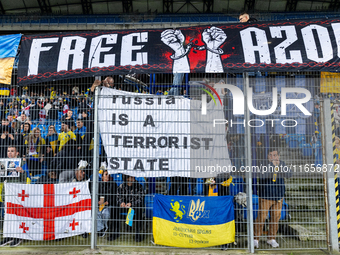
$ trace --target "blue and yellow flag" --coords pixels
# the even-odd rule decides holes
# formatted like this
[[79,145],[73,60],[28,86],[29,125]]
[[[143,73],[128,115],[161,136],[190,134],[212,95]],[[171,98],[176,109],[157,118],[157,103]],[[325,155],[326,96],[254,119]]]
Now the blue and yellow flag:
[[0,36],[0,83],[7,84],[11,84],[11,79],[13,66],[19,44],[21,38],[21,34],[12,34],[14,35],[10,35]]
[[53,154],[56,153],[56,149],[58,142],[58,135],[56,134],[52,134],[54,135],[48,136],[48,142],[51,147],[53,151]]
[[173,196],[155,195],[153,214],[153,233],[155,244],[177,247],[191,248],[215,246],[235,242],[235,229],[233,196],[204,197],[200,196]]
[[130,208],[129,207],[128,213],[126,218],[126,222],[125,223],[131,227],[132,227],[134,215],[134,209]]
[[[5,88],[0,88],[0,95],[5,96],[9,96],[10,94],[10,89],[6,87],[7,88],[3,87]],[[3,81],[1,80],[0,80],[1,83]],[[1,65],[1,61],[0,59],[0,63]]]

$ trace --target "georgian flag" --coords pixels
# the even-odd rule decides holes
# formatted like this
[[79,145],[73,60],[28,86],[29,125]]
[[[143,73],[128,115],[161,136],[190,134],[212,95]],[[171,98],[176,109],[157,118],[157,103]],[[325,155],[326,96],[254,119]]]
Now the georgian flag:
[[46,120],[46,111],[43,109],[39,111],[39,123],[44,124]]
[[25,184],[5,183],[5,218],[3,232],[3,237],[9,237],[32,240],[51,240],[68,237],[81,234],[87,232],[91,232],[91,198],[88,186],[88,182],[76,182],[74,183],[50,184]]

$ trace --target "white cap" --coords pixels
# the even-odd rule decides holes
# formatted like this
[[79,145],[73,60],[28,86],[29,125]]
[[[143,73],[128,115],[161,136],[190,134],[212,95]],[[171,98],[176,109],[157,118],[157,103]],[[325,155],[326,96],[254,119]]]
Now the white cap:
[[107,168],[106,162],[101,162],[100,170],[106,170]]
[[81,160],[80,161],[78,164],[78,168],[79,170],[82,169],[86,168],[88,165],[87,161]]

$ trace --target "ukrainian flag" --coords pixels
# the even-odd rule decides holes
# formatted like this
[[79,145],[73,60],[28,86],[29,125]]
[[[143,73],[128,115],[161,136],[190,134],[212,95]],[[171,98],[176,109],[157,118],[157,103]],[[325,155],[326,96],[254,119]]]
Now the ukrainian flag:
[[56,153],[56,149],[58,142],[58,135],[56,134],[51,135],[53,136],[48,136],[48,140],[49,144],[52,148],[53,152],[53,154]]
[[[10,89],[8,88],[0,88],[0,95],[5,96],[9,96],[10,94]],[[0,62],[1,64],[1,59]],[[1,78],[0,81],[1,83]]]
[[21,38],[21,34],[13,34],[15,35],[10,35],[0,36],[0,83],[7,84],[11,84],[11,79],[13,66],[19,44]]
[[161,245],[177,247],[191,248],[215,246],[235,242],[235,226],[234,213],[233,196],[204,197],[200,196],[173,196],[155,195],[154,201],[153,218],[153,234],[155,243]]

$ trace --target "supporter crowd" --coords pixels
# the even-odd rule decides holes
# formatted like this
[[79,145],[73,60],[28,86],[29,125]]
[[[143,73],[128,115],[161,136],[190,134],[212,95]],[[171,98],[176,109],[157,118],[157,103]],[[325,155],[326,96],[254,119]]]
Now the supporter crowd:
[[12,88],[9,96],[3,98],[0,102],[0,111],[1,123],[0,130],[1,134],[0,145],[0,158],[6,158],[9,146],[15,147],[24,164],[26,162],[27,177],[33,180],[38,177],[47,175],[52,169],[58,177],[62,170],[71,169],[75,169],[78,163],[81,159],[90,161],[93,148],[93,117],[92,100],[88,96],[89,90],[80,92],[78,87],[73,87],[71,93],[68,93],[60,90],[56,90],[52,87],[46,87],[42,93],[37,93],[33,91],[23,90],[22,95],[18,95],[17,90]]
[[[3,97],[0,102],[1,131],[0,146],[0,159],[13,160],[20,159],[20,165],[15,168],[20,177],[10,175],[8,171],[0,177],[1,181],[15,182],[37,184],[77,182],[92,179],[92,162],[94,143],[94,124],[93,97],[96,86],[114,87],[114,80],[110,76],[101,82],[96,79],[90,88],[83,88],[73,87],[70,93],[67,92],[68,86],[64,91],[53,87],[45,86],[43,91],[39,93],[24,87],[20,93],[15,89],[11,89],[8,96]],[[135,241],[140,242],[144,239],[142,221],[145,208],[145,195],[151,187],[156,191],[166,191],[169,187],[163,187],[167,181],[158,182],[151,178],[147,179],[121,175],[110,175],[103,163],[99,175],[98,202],[99,206],[97,231],[101,237],[106,234],[109,241],[116,240],[120,236],[119,221],[124,221],[130,207],[135,209],[136,234]],[[172,184],[168,193],[174,195],[188,195],[193,193],[188,188],[189,179],[180,177],[169,178]],[[19,245],[22,239],[4,238],[0,244],[2,246],[9,244],[13,247]],[[99,162],[104,163],[106,159],[105,153],[100,140],[100,158]],[[158,89],[156,94],[167,94],[169,89],[163,91]],[[82,236],[87,238],[87,233]],[[4,191],[1,195],[4,199]]]
[[[45,86],[43,91],[39,93],[24,87],[19,94],[15,87],[9,91],[7,95],[0,100],[0,116],[1,120],[0,133],[0,167],[2,159],[12,160],[20,158],[20,166],[15,167],[16,172],[20,174],[19,178],[0,168],[0,179],[15,182],[38,184],[75,182],[84,181],[92,178],[92,165],[94,142],[94,127],[93,94],[97,86],[114,87],[114,79],[108,76],[103,82],[95,80],[90,88],[68,87],[64,90],[55,88],[51,86]],[[143,213],[146,208],[145,196],[146,192],[151,194],[157,189],[162,189],[161,185],[168,185],[164,193],[171,195],[198,195],[215,196],[228,195],[232,176],[221,176],[205,180],[192,180],[182,177],[171,177],[162,182],[158,182],[151,178],[147,179],[121,175],[109,175],[104,164],[99,173],[98,205],[99,204],[97,231],[101,237],[108,233],[107,240],[111,241],[117,239],[120,234],[120,221],[125,221],[129,208],[135,208],[136,230],[135,241],[140,242],[144,240],[143,229]],[[156,89],[154,94],[161,95],[187,95],[186,91],[160,90]],[[9,244],[16,246],[20,244],[22,240],[5,238],[0,244],[2,246]],[[106,161],[106,155],[100,140],[99,152],[101,164]],[[235,146],[244,152],[244,141],[234,139]],[[230,147],[230,155],[240,159],[244,159],[240,152],[233,151]],[[201,192],[198,191],[199,181],[205,184]],[[271,242],[272,247],[278,247],[277,242]],[[279,160],[279,155],[276,155],[280,164],[285,164]],[[274,237],[277,232],[274,228]],[[221,249],[226,249],[225,244]],[[333,95],[325,95],[326,98]],[[284,181],[280,185],[284,187]],[[274,152],[278,154],[277,148]],[[324,96],[320,94],[320,99]],[[230,137],[229,141],[234,140]]]

